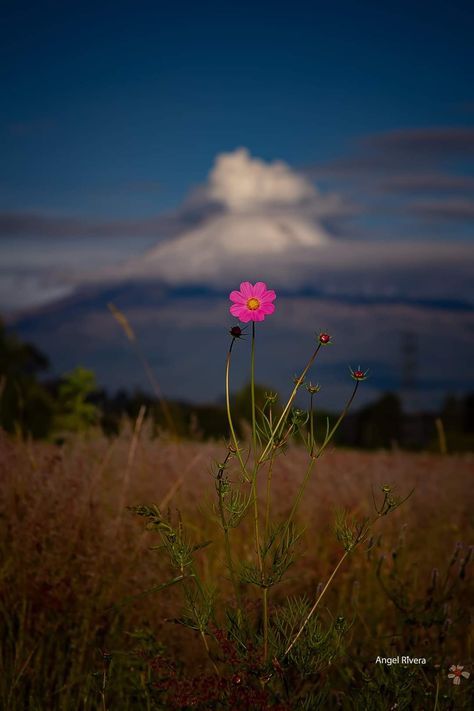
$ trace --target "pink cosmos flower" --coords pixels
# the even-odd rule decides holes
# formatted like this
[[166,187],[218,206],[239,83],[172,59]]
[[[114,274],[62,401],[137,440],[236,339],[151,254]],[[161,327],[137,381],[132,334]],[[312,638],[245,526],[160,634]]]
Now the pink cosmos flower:
[[250,321],[263,321],[267,315],[272,314],[275,308],[273,302],[277,296],[273,290],[268,290],[265,282],[257,282],[254,286],[249,282],[242,282],[240,285],[240,291],[235,290],[230,293],[229,297],[233,304],[230,309],[231,314],[236,317],[242,322],[246,323]]

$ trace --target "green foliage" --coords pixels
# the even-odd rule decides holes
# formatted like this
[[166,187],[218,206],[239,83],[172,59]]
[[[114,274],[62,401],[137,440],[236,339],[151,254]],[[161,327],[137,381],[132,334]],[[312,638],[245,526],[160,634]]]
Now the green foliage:
[[95,376],[93,372],[82,367],[78,367],[63,378],[59,386],[57,398],[56,411],[53,424],[56,433],[79,432],[85,432],[98,423],[100,414],[96,405],[89,400],[96,391],[97,387]]
[[335,519],[335,531],[337,540],[341,543],[346,552],[350,552],[367,537],[371,527],[371,521],[367,517],[359,521],[353,517],[346,511],[337,511]]
[[0,427],[9,432],[17,432],[25,436],[46,437],[50,429],[54,408],[54,401],[50,393],[37,379],[38,374],[48,369],[48,360],[36,347],[28,343],[23,343],[12,334],[7,332],[0,320]]

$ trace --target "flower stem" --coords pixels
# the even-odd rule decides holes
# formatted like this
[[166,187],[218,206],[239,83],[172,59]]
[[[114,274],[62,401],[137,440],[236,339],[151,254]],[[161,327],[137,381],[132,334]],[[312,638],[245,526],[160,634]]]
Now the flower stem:
[[[269,533],[270,518],[271,483],[274,459],[274,453],[273,451],[270,459],[267,477],[266,505],[265,518],[265,534],[267,538]],[[268,610],[268,587],[263,587],[263,618],[264,640],[264,663],[266,663],[268,652],[268,625],[269,621]]]
[[204,631],[200,628],[200,633],[206,652],[215,672],[218,675],[220,675],[220,672],[211,656],[210,651],[205,635]]
[[[200,634],[206,651],[209,659],[213,667],[216,674],[219,674],[219,671],[214,661],[211,656],[209,647],[206,638],[204,629],[200,620],[196,620],[198,624]],[[193,579],[195,584],[201,595],[204,601],[206,599],[206,594],[203,587],[196,569],[194,562],[191,565],[191,570]]]
[[304,629],[308,623],[326,592],[339,569],[349,554],[350,551],[345,551],[333,571],[327,582],[301,626],[298,632],[295,636],[292,641],[287,648],[285,652],[284,656],[287,656],[301,635]]
[[312,456],[313,454],[315,441],[314,443],[314,421],[313,402],[313,398],[314,396],[312,392],[310,395],[310,455]]
[[284,529],[284,534],[285,536],[293,519],[300,502],[308,481],[316,461],[316,457],[312,457],[309,463],[302,482],[297,492],[297,494],[291,510]]
[[268,536],[270,516],[271,496],[271,485],[273,469],[274,459],[274,454],[273,452],[269,462],[269,467],[267,475],[266,505],[265,516],[265,532]]
[[327,435],[323,443],[314,456],[314,457],[318,458],[322,453],[331,440],[348,411],[356,394],[359,385],[359,381],[356,381],[353,391],[350,397],[337,421],[331,430]]
[[230,405],[230,388],[229,384],[230,378],[230,367],[232,350],[235,338],[233,338],[227,355],[226,362],[225,387],[226,395],[226,403],[227,417],[231,434],[232,442],[239,460],[243,476],[248,479],[248,475],[246,467],[241,454],[233,423]]
[[251,360],[251,398],[252,420],[252,442],[253,456],[252,491],[254,510],[255,543],[256,547],[259,568],[261,573],[263,583],[263,566],[260,548],[259,522],[258,513],[257,484],[257,476],[260,460],[257,460],[257,445],[256,422],[255,389],[255,323],[253,320],[252,325]]
[[251,398],[252,420],[252,442],[254,458],[255,463],[257,458],[256,449],[256,417],[255,394],[255,321],[252,321],[252,330],[251,353]]
[[225,466],[230,457],[230,451],[226,457],[223,463],[220,467],[217,476],[217,486],[219,506],[219,512],[224,533],[224,542],[226,559],[232,584],[235,592],[237,603],[238,620],[241,621],[242,617],[240,593],[235,575],[231,552],[229,530],[225,516],[223,501],[222,486],[222,478]]
[[328,434],[323,443],[316,454],[312,454],[302,482],[297,492],[296,497],[285,526],[285,535],[293,519],[302,497],[309,479],[316,460],[322,453],[331,440],[334,434],[348,411],[357,391],[359,382],[357,380],[353,391],[342,412],[336,423]]
[[263,661],[265,665],[267,659],[268,653],[268,588],[264,586],[263,591],[263,621],[264,643],[264,652]]
[[281,426],[286,420],[292,404],[296,396],[297,392],[307,373],[314,361],[321,347],[321,343],[317,347],[311,356],[306,366],[297,380],[295,386],[285,407],[273,430],[268,442],[259,458],[259,464],[263,461],[268,452],[273,445],[275,437]]

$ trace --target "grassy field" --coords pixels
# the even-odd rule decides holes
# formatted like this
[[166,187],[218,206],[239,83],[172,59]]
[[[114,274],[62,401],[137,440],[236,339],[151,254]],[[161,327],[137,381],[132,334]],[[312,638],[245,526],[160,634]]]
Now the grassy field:
[[[126,506],[155,503],[175,517],[177,510],[197,541],[213,541],[196,556],[204,579],[232,598],[219,526],[210,513],[216,495],[210,471],[212,461],[222,461],[226,447],[218,443],[175,442],[148,437],[145,431],[139,442],[126,432],[114,441],[99,437],[71,439],[61,447],[0,436],[0,620],[1,638],[0,707],[7,710],[107,710],[189,708],[176,702],[162,705],[150,691],[156,682],[157,664],[174,666],[184,680],[215,673],[197,635],[173,621],[179,613],[179,585],[142,596],[139,594],[173,577],[161,552],[150,548],[160,542]],[[307,595],[312,602],[319,586],[327,580],[342,550],[333,532],[334,510],[343,507],[360,516],[373,510],[372,492],[389,482],[402,497],[414,489],[412,496],[392,515],[381,520],[370,539],[353,552],[338,573],[318,613],[323,624],[342,617],[349,628],[340,658],[318,669],[315,683],[329,690],[323,709],[474,709],[472,677],[456,688],[447,677],[450,664],[462,664],[470,670],[473,658],[472,623],[474,592],[468,548],[474,541],[474,455],[446,456],[383,451],[374,453],[332,450],[319,459],[298,517],[305,531],[300,543],[301,555],[270,599],[270,616],[287,596]],[[305,452],[292,446],[275,464],[272,512],[276,517],[288,511],[304,470]],[[231,540],[241,560],[251,560],[254,554],[249,521]],[[426,666],[388,666],[373,663],[377,656],[392,657],[399,655],[427,658]],[[249,615],[258,608],[257,595],[250,590],[246,602]],[[217,662],[218,672],[226,675],[225,659]],[[220,708],[196,704],[194,708]],[[239,709],[262,707],[250,704]]]

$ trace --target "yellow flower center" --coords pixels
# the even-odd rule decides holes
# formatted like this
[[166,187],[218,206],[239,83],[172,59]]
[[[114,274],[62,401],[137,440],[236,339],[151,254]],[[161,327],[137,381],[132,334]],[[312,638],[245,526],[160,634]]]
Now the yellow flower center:
[[258,309],[260,305],[260,301],[256,298],[253,297],[247,300],[247,308],[250,310],[254,310]]

